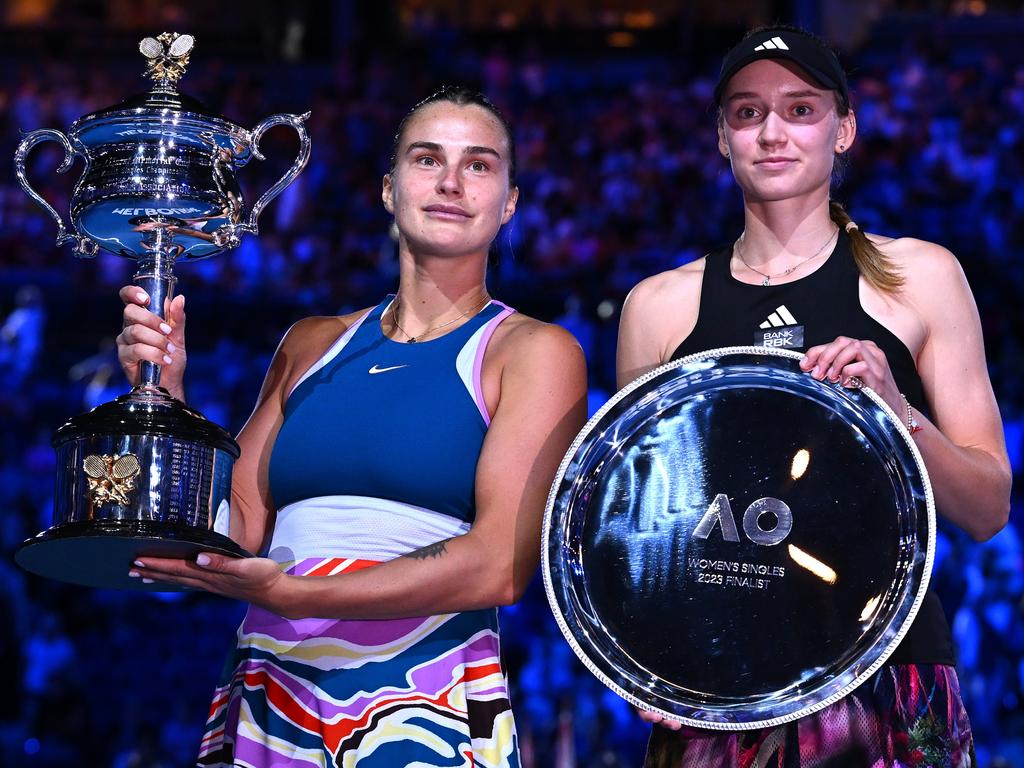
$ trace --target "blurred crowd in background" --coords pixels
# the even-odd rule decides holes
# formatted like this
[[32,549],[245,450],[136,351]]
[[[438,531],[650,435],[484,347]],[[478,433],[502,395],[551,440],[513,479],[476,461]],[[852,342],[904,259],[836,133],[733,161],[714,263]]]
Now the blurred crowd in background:
[[[711,43],[697,29],[653,49],[603,47],[566,50],[526,33],[475,35],[420,16],[393,45],[354,45],[318,60],[245,60],[204,44],[201,22],[183,11],[174,22],[200,39],[181,88],[245,127],[275,112],[311,112],[312,158],[302,176],[263,214],[260,237],[246,237],[238,249],[177,269],[180,291],[188,295],[189,403],[234,432],[247,416],[276,343],[290,323],[309,314],[335,314],[374,304],[397,285],[396,248],[379,194],[395,128],[405,111],[444,82],[477,85],[507,113],[516,133],[521,194],[518,212],[498,238],[489,279],[492,294],[525,312],[563,325],[578,337],[589,361],[592,412],[614,391],[614,352],[618,313],[627,291],[646,275],[685,263],[736,238],[742,227],[740,195],[718,151],[711,90],[720,52],[742,34],[739,27],[716,30]],[[55,462],[50,435],[63,420],[125,391],[112,342],[121,325],[117,288],[130,280],[135,263],[106,254],[84,261],[53,245],[55,227],[8,176],[0,179],[0,615],[0,764],[12,766],[187,766],[194,756],[213,685],[244,607],[211,597],[95,591],[29,577],[11,559],[19,542],[51,524]],[[975,293],[1015,474],[1021,478],[1024,407],[1024,64],[1018,46],[1024,18],[1007,13],[961,19],[940,15],[883,17],[856,48],[841,53],[851,77],[859,134],[836,196],[866,231],[936,240],[958,254]],[[949,526],[941,526],[933,578],[953,629],[962,684],[983,768],[1024,765],[1024,518],[1018,490],[1009,527],[982,545]],[[502,630],[525,766],[632,766],[640,764],[648,727],[579,664],[551,617],[538,579],[524,600],[502,612]],[[131,35],[105,51],[64,56],[40,43],[30,55],[0,54],[0,157],[12,158],[21,132],[43,127],[65,128],[80,116],[145,89]],[[262,149],[267,158],[238,172],[251,202],[290,165],[298,143],[283,127],[266,134]],[[58,177],[61,156],[51,145],[31,155],[33,184],[63,212],[81,165]]]

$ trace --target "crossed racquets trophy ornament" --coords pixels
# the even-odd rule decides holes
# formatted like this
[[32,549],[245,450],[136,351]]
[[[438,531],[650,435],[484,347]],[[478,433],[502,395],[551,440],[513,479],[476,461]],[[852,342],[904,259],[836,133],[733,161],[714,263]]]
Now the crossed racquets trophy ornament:
[[[903,423],[875,393],[816,381],[801,371],[793,351],[738,347],[705,352],[655,369],[618,392],[582,429],[557,472],[545,512],[542,553],[545,588],[558,625],[580,659],[601,681],[634,704],[701,729],[737,730],[785,723],[820,709],[849,693],[884,663],[908,630],[927,589],[933,558],[935,513],[927,471]],[[19,182],[58,224],[58,243],[71,242],[80,257],[104,250],[139,261],[135,282],[146,290],[158,315],[173,294],[172,264],[207,257],[236,245],[242,233],[256,234],[261,209],[301,172],[310,151],[302,115],[274,115],[247,132],[175,91],[195,41],[187,35],[166,34],[141,42],[155,86],[149,93],[76,121],[67,133],[40,129],[25,136],[15,156]],[[59,461],[53,526],[21,545],[16,561],[36,574],[94,586],[165,589],[126,578],[130,562],[139,555],[191,556],[202,550],[248,555],[222,533],[238,446],[227,433],[159,388],[159,366],[146,364],[141,383],[128,394],[68,421],[54,436]],[[243,223],[242,197],[233,173],[258,153],[263,131],[282,123],[300,134],[300,153],[287,173],[255,203]],[[25,175],[25,156],[42,141],[57,141],[65,150],[64,172],[78,156],[87,164],[71,200],[71,234],[55,210],[30,187]]]
[[[152,90],[76,120],[68,131],[38,130],[25,134],[15,153],[16,175],[22,187],[58,224],[57,245],[71,243],[78,257],[93,257],[101,250],[138,261],[134,282],[150,295],[149,308],[162,318],[174,293],[174,264],[208,257],[236,246],[244,234],[256,235],[258,215],[303,169],[311,152],[304,115],[277,114],[246,130],[207,110],[200,102],[176,90],[196,42],[192,36],[166,33],[140,42]],[[226,431],[168,394],[160,385],[160,366],[145,362],[140,383],[127,394],[67,421],[54,435],[58,469],[53,526],[22,544],[15,556],[19,565],[39,575],[89,586],[157,590],[174,589],[166,584],[147,585],[127,576],[132,560],[141,556],[191,557],[201,551],[250,556],[226,535],[232,466],[239,455],[239,447]],[[291,126],[299,135],[299,153],[288,171],[244,213],[243,195],[234,175],[252,158],[264,159],[258,148],[264,132],[277,125]],[[66,172],[78,157],[86,163],[70,201],[70,229],[56,210],[31,187],[26,174],[26,159],[36,145],[48,141],[62,145],[66,157],[57,171]]]

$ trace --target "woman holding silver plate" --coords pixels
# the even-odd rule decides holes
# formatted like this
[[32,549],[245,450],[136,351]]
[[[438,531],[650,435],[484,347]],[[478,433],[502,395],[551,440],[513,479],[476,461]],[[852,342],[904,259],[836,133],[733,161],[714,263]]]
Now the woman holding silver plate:
[[[745,229],[732,246],[641,282],[628,296],[621,320],[617,363],[620,386],[671,360],[708,349],[740,345],[787,347],[805,352],[799,367],[817,380],[873,389],[905,422],[930,472],[938,511],[980,542],[996,534],[1008,520],[1011,475],[998,411],[986,368],[981,328],[973,296],[955,256],[939,245],[909,238],[892,238],[865,233],[830,196],[831,181],[857,136],[845,74],[834,53],[818,39],[799,29],[783,26],[754,30],[726,55],[717,85],[719,151],[729,162],[744,199]],[[972,732],[959,695],[949,628],[936,596],[929,592],[903,641],[880,670],[843,699],[788,725],[729,733],[695,730],[646,712],[642,717],[662,724],[651,735],[648,766],[811,766],[845,754],[864,758],[855,765],[974,765]]]
[[[488,248],[517,207],[513,138],[505,119],[484,96],[447,87],[415,106],[400,124],[381,199],[397,225],[400,266],[399,291],[376,306],[341,317],[309,317],[290,328],[274,356],[254,412],[237,438],[243,452],[233,472],[230,536],[244,548],[268,555],[244,560],[202,553],[195,562],[146,558],[136,563],[131,575],[200,589],[252,603],[238,633],[238,647],[216,692],[199,757],[199,765],[402,765],[518,765],[518,748],[498,646],[495,606],[515,602],[533,575],[539,558],[539,527],[548,488],[560,459],[586,416],[583,351],[565,331],[519,314],[489,297],[485,283]],[[184,399],[184,300],[176,297],[165,324],[144,308],[149,300],[136,286],[123,287],[124,329],[118,340],[121,365],[134,382],[142,360],[164,364],[163,381],[174,396]]]

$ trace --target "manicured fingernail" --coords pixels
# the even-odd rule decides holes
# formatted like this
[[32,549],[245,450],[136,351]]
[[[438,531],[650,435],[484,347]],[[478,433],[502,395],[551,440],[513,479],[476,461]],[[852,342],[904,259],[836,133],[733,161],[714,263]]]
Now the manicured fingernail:
[[139,578],[141,574],[137,571],[131,570],[128,575],[131,578]]
[[169,355],[164,355],[163,358],[164,363],[168,365],[172,364],[173,360],[172,359]]
[[819,375],[820,371],[820,366],[815,366],[811,371],[811,375],[815,377]]
[[176,347],[172,342],[168,342],[167,347],[167,351],[168,353],[172,353],[176,351]]
[[155,583],[153,579],[143,578],[142,581],[143,584],[151,584]]
[[210,565],[211,559],[208,555],[204,554],[199,554],[196,558],[196,564],[200,566],[205,566]]
[[136,296],[138,301],[145,303],[149,301],[149,297],[145,292],[139,291]]
[[168,323],[162,322],[159,327],[164,334],[169,334],[172,332],[172,328]]

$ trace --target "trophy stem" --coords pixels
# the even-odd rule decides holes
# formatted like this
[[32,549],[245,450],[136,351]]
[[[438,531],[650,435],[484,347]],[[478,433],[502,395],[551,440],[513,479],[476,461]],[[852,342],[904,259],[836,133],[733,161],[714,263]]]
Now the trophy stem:
[[[133,282],[145,291],[150,298],[149,310],[162,319],[166,319],[166,308],[172,299],[176,279],[173,275],[175,256],[180,247],[172,243],[172,236],[164,226],[158,226],[152,230],[144,240],[146,252],[138,257],[139,269],[133,277]],[[161,369],[159,365],[146,361],[142,363],[140,387],[145,388],[159,386]]]

